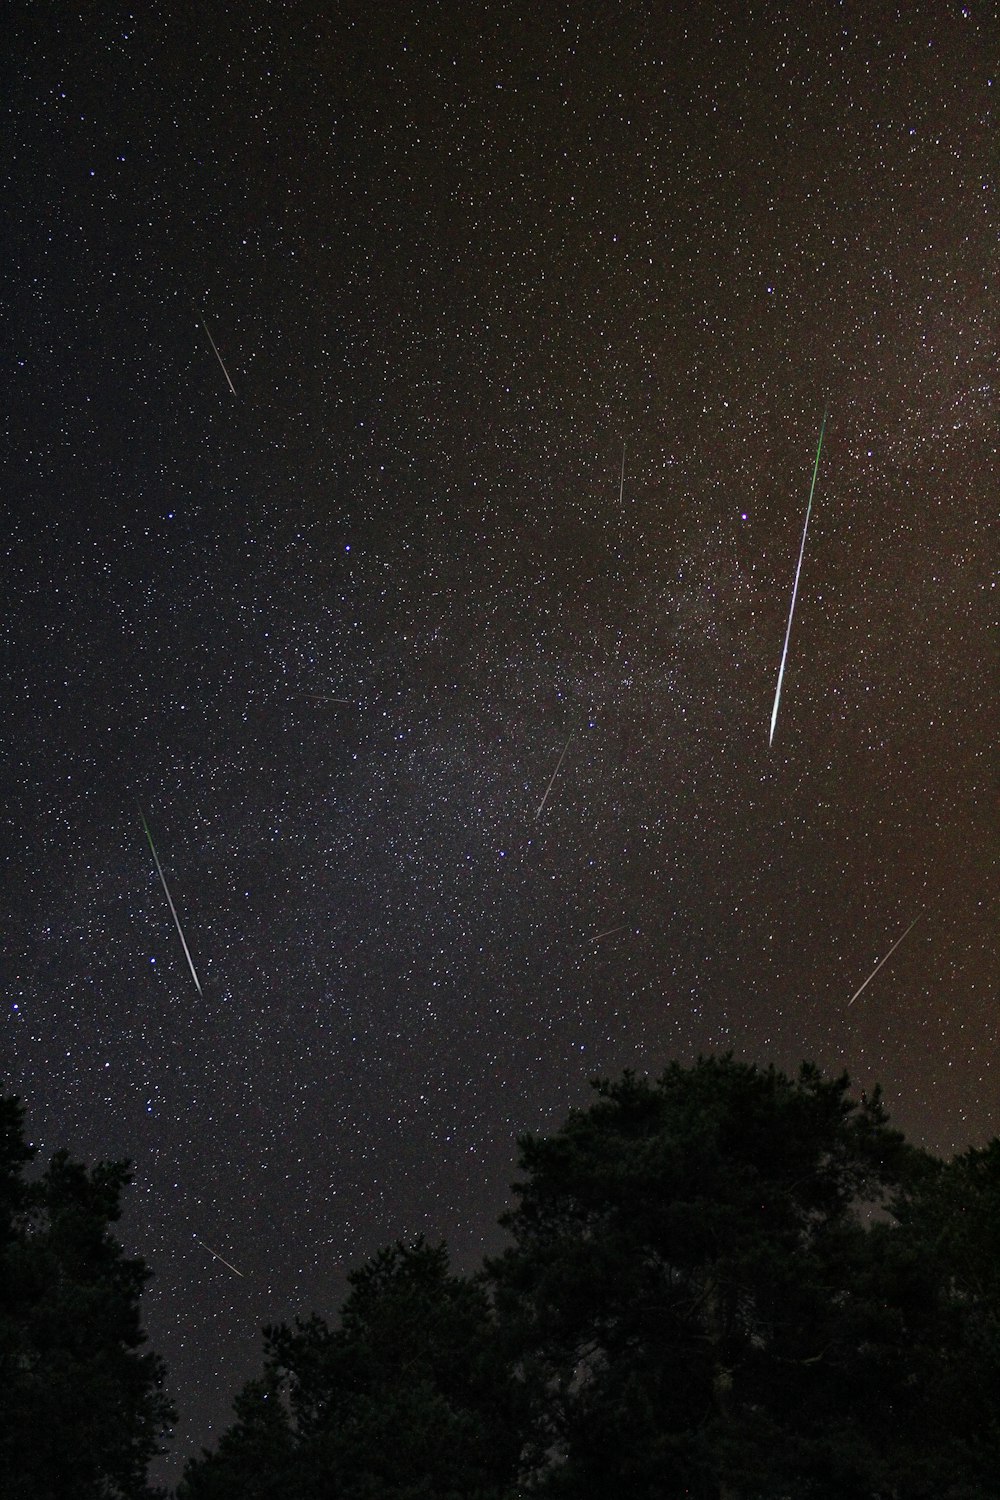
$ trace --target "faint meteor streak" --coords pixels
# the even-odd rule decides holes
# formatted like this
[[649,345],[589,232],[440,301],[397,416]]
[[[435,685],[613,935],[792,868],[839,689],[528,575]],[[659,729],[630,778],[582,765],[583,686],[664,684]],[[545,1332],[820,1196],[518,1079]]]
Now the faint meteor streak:
[[596,943],[602,939],[626,930],[630,924],[626,922],[604,930],[593,936],[590,940],[591,944]]
[[203,317],[199,313],[199,319],[205,332],[231,392],[235,396],[237,394],[225,365],[206,322]]
[[196,1243],[235,1274],[245,1280],[245,1275],[223,1257],[204,1242],[196,1237]]
[[822,445],[829,410],[824,413],[817,449],[802,537],[795,575],[790,608],[770,724],[769,747],[773,741],[790,639],[793,618],[806,542],[807,533],[818,470]]
[[621,468],[620,483],[619,506],[621,508],[623,500],[625,469],[626,447],[625,441],[623,439]]
[[559,773],[573,736],[571,734],[565,744],[541,801],[535,814],[535,822],[540,817],[545,807],[556,779]]
[[847,1003],[851,1006],[880,970],[888,961],[896,950],[901,944],[923,914],[921,910],[876,966],[872,972]]
[[167,885],[151,833],[144,815],[140,806],[140,817],[149,843],[156,867],[190,970],[193,980],[200,996],[203,993],[188,946],[186,942],[178,916]]

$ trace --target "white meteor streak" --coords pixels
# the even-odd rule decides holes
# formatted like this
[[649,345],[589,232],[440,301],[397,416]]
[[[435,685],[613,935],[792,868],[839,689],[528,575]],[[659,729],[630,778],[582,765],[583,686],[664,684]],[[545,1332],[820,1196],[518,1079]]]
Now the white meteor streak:
[[221,356],[209,329],[203,317],[199,313],[199,319],[205,332],[231,392],[235,396],[237,394]]
[[537,821],[544,809],[573,737],[571,734],[564,746],[557,763],[541,801],[535,814],[535,821]]
[[623,439],[623,444],[620,483],[619,506],[621,508],[623,500],[625,469],[626,445]]
[[770,724],[769,747],[773,741],[790,639],[793,618],[806,542],[807,533],[828,412],[824,412],[817,450],[797,565],[795,573],[792,597],[780,665]]
[[921,910],[902,934],[876,966],[872,972],[847,1003],[851,1006],[901,944],[923,914]]
[[171,897],[148,825],[140,807],[140,817],[149,843],[156,867],[190,970],[193,980],[200,996],[203,992],[185,939],[176,909]]
[[196,1243],[235,1274],[245,1280],[245,1275],[223,1257],[204,1242],[196,1237]]

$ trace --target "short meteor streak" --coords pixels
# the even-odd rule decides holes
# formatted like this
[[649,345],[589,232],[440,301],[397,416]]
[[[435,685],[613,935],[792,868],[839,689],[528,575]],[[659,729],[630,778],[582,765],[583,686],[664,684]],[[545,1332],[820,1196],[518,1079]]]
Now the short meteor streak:
[[223,1257],[204,1242],[196,1238],[196,1243],[222,1264],[235,1274],[245,1280],[245,1275]]
[[625,930],[629,927],[630,923],[623,923],[604,930],[593,936],[590,940],[592,944],[600,941],[605,938],[609,937]]
[[625,441],[623,440],[622,458],[621,467],[620,483],[619,506],[621,507],[623,503],[625,469],[626,447]]
[[780,665],[770,725],[769,747],[773,741],[790,639],[793,618],[806,542],[807,533],[828,413],[824,412],[817,449],[799,555],[795,573],[792,597]]
[[156,867],[190,970],[193,980],[200,996],[203,993],[179,919],[166,882],[151,833],[141,808],[140,816],[151,850]]
[[855,993],[848,1002],[848,1006],[852,1005],[880,970],[888,961],[896,950],[901,944],[923,914],[923,912],[919,912],[903,933],[892,946],[887,953],[879,962],[873,971]]
[[573,736],[571,735],[564,746],[544,794],[535,815],[535,822],[540,817],[545,807],[564,760]]
[[235,397],[237,393],[210,331],[203,317],[199,313],[199,319],[205,332],[231,392]]

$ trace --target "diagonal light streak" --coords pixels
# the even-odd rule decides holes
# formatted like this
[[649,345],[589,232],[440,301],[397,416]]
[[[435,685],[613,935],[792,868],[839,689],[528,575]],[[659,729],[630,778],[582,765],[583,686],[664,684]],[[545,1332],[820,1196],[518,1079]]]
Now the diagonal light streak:
[[571,734],[565,744],[541,801],[535,814],[535,822],[540,817],[545,807],[573,737]]
[[202,316],[198,315],[216,358],[221,368],[230,390],[234,396],[237,394],[234,386],[207,324]]
[[200,996],[203,992],[193,962],[159,859],[151,833],[144,815],[140,806],[140,816],[151,850],[155,864],[190,970],[193,980]]
[[245,1280],[245,1275],[223,1257],[204,1242],[196,1237],[196,1242],[200,1247],[205,1249],[208,1253],[230,1270]]
[[795,575],[791,602],[780,665],[770,724],[769,747],[773,742],[787,657],[807,534],[819,464],[828,411],[825,411],[820,432],[801,543]]
[[921,910],[876,966],[872,972],[847,1003],[851,1006],[880,970],[888,961],[896,950],[901,944],[923,914]]
[[631,925],[627,922],[606,929],[593,936],[590,940],[591,943],[596,943],[605,938],[618,933],[627,929]]

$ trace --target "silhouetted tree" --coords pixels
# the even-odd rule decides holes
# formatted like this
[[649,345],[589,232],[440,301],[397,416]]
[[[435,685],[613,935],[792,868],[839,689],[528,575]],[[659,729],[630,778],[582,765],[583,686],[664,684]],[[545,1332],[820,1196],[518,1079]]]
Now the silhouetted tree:
[[222,1437],[214,1453],[204,1449],[201,1458],[189,1459],[177,1495],[196,1500],[293,1500],[309,1492],[304,1487],[299,1447],[284,1397],[285,1384],[267,1352],[268,1368],[264,1378],[248,1382],[234,1400],[235,1422]]
[[[901,1360],[905,1361],[917,1407],[910,1464],[925,1493],[948,1500],[994,1500],[1000,1490],[1000,1141],[994,1139],[983,1149],[971,1149],[947,1162],[937,1162],[896,1205],[894,1224],[876,1226],[880,1288],[903,1325]],[[910,1470],[900,1463],[899,1473],[905,1482]]]
[[997,1500],[1000,1469],[1000,1141],[942,1164],[891,1129],[878,1094],[852,1101],[846,1075],[830,1080],[806,1064],[794,1078],[720,1057],[669,1067],[655,1083],[632,1076],[596,1085],[597,1099],[550,1138],[522,1138],[515,1208],[503,1218],[513,1243],[473,1281],[450,1275],[444,1248],[396,1245],[355,1274],[337,1329],[316,1318],[266,1331],[265,1373],[238,1397],[235,1423],[214,1451],[189,1464],[177,1500],[603,1500],[620,1494],[643,1500]]
[[488,1298],[482,1286],[449,1273],[445,1250],[419,1242],[386,1250],[350,1278],[352,1290],[333,1331],[318,1317],[265,1331],[265,1378],[246,1387],[237,1404],[237,1421],[215,1451],[189,1463],[177,1495],[184,1500],[320,1500],[500,1500],[515,1473],[521,1438],[513,1410],[517,1389],[502,1363]]
[[673,1494],[730,1499],[894,1494],[895,1446],[913,1440],[914,1404],[906,1388],[912,1369],[898,1360],[904,1322],[883,1304],[893,1278],[872,1263],[869,1217],[889,1213],[896,1194],[931,1168],[887,1123],[879,1098],[852,1103],[846,1076],[827,1082],[809,1065],[795,1078],[712,1057],[688,1068],[673,1064],[655,1084],[632,1077],[598,1086],[598,1103],[572,1116],[552,1139],[522,1139],[517,1207],[504,1218],[515,1245],[490,1266],[502,1322],[530,1394],[535,1419],[527,1472],[534,1493],[585,1500],[625,1492],[639,1500]]
[[162,1390],[164,1366],[152,1352],[145,1352],[139,1302],[150,1273],[141,1260],[126,1258],[108,1228],[120,1218],[120,1198],[129,1178],[127,1163],[102,1163],[89,1170],[59,1151],[37,1181],[24,1176],[35,1151],[25,1143],[23,1110],[15,1098],[0,1100],[0,1493],[9,1500],[121,1500],[147,1496],[146,1470],[173,1420],[173,1410]]

